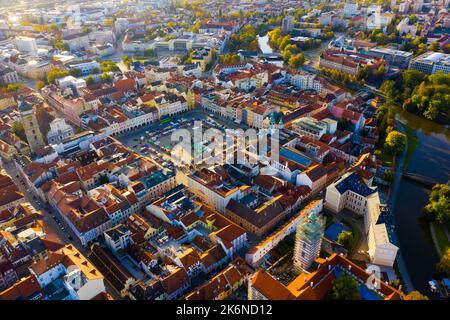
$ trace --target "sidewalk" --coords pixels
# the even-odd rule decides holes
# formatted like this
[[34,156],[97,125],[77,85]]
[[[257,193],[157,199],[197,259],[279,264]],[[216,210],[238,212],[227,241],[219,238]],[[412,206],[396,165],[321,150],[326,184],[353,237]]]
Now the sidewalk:
[[[389,199],[387,203],[390,209],[393,213],[393,219],[395,223],[395,201],[402,177],[402,173],[401,170],[394,170],[394,180],[391,186],[390,191]],[[406,292],[414,291],[414,287],[411,280],[409,275],[408,270],[402,256],[401,248],[400,248],[397,255],[396,259],[399,271],[400,272],[406,288]],[[396,157],[396,166],[397,168],[402,166],[405,157],[406,149],[400,156]],[[393,240],[394,244],[399,245],[398,237],[396,231],[393,234]],[[404,134],[404,130],[402,126],[397,125],[398,130]],[[395,120],[397,124],[398,120]]]

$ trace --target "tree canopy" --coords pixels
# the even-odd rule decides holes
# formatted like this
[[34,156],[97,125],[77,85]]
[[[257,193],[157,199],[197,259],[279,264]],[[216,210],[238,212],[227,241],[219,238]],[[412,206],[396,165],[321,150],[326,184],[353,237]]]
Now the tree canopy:
[[443,252],[441,259],[437,264],[436,266],[436,270],[440,273],[446,277],[449,277],[450,275],[450,248],[447,248],[445,252]]
[[406,295],[406,300],[429,300],[428,297],[422,294],[418,291],[413,291]]
[[333,281],[332,288],[332,298],[336,300],[360,300],[359,284],[355,279],[350,276],[346,274],[342,274]]
[[441,224],[445,224],[450,225],[450,189],[448,185],[442,184],[437,184],[433,187],[429,196],[429,200],[427,204],[424,208],[425,215],[431,219]]
[[68,71],[55,68],[55,69],[50,70],[47,74],[47,81],[49,84],[53,84],[55,83],[55,79],[61,78],[66,76],[70,74],[69,73]]
[[338,236],[337,242],[343,246],[349,251],[352,249],[354,241],[354,237],[351,231],[342,231]]
[[257,51],[259,47],[256,37],[257,36],[255,28],[251,25],[246,25],[240,30],[238,34],[233,34],[230,38],[229,42],[229,46],[231,51],[236,51],[242,49],[244,50]]
[[393,131],[389,132],[386,138],[385,143],[385,149],[393,154],[400,154],[404,150],[406,143],[406,136],[402,133],[398,131],[392,130]]

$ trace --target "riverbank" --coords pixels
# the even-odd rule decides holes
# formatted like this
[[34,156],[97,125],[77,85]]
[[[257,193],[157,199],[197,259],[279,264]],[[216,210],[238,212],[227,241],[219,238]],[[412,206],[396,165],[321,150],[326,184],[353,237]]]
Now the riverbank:
[[450,246],[450,241],[448,237],[448,231],[447,233],[444,226],[434,222],[430,222],[430,226],[436,246],[436,248],[440,257],[442,257],[442,256]]
[[418,145],[418,138],[415,130],[414,130],[405,123],[400,121],[398,121],[401,127],[403,127],[404,132],[406,136],[407,141],[406,142],[406,152],[404,161],[402,167],[402,171],[405,171],[410,161],[411,160]]
[[[392,217],[396,230],[393,234],[393,242],[400,248],[397,255],[396,262],[397,268],[401,276],[402,281],[405,287],[404,291],[409,292],[414,291],[415,289],[403,256],[402,247],[399,238],[398,234],[395,210],[397,196],[402,178],[402,171],[397,169],[402,166],[405,158],[406,151],[405,151],[395,158],[395,164],[393,167],[394,178],[390,188],[388,192],[389,193],[387,203],[390,211],[394,213]],[[396,126],[400,132],[405,133],[403,127],[400,125],[396,125]]]
[[[396,115],[396,119],[399,123],[397,127],[399,131],[407,135],[407,148],[402,155],[403,160],[399,157],[395,172],[389,205],[394,215],[396,230],[395,234],[400,248],[399,269],[402,274],[409,274],[409,281],[404,277],[405,283],[410,282],[413,288],[433,298],[437,298],[429,291],[428,282],[434,278],[436,265],[440,258],[435,245],[429,222],[423,218],[422,209],[428,201],[430,189],[426,186],[400,178],[403,170],[413,174],[422,175],[441,183],[445,183],[449,180],[450,164],[450,130],[424,119],[420,119],[416,116],[401,111]],[[435,238],[441,237],[442,233],[438,231],[439,235]],[[406,284],[407,291],[412,290]],[[404,267],[401,266],[403,260]]]

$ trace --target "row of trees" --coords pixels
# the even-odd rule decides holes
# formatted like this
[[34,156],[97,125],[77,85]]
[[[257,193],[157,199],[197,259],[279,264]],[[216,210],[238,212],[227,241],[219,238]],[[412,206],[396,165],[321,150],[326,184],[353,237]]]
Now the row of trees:
[[450,189],[448,185],[442,184],[436,184],[432,189],[431,194],[430,192],[428,203],[424,208],[424,212],[427,217],[431,220],[436,222],[440,224],[444,224],[450,227]]
[[363,79],[359,80],[356,76],[353,76],[347,73],[333,69],[329,69],[321,68],[321,73],[329,77],[337,82],[341,83],[345,85],[352,84],[362,85],[364,84],[364,80]]
[[251,25],[247,25],[242,28],[238,34],[234,34],[230,37],[229,41],[229,45],[230,51],[236,51],[241,49],[245,50],[254,51],[258,51],[258,45],[257,36],[255,28]]
[[[436,184],[432,189],[431,193],[430,193],[428,202],[423,209],[424,214],[429,220],[443,226],[441,228],[446,228],[450,227],[450,187],[445,184]],[[445,277],[450,277],[450,247],[446,246],[443,250],[442,255],[440,261],[436,265],[436,271],[441,275]]]
[[9,84],[5,87],[2,87],[0,88],[2,92],[7,93],[16,92],[21,89],[24,85],[20,83],[12,83],[14,84]]
[[270,46],[274,49],[278,50],[281,54],[284,60],[289,66],[293,68],[297,68],[303,65],[306,61],[303,55],[298,51],[300,51],[296,44],[291,44],[291,35],[289,34],[283,35],[280,28],[276,28],[268,33],[269,41]]
[[101,68],[101,72],[116,72],[120,71],[120,70],[116,63],[112,61],[104,61],[100,63]]
[[405,70],[398,78],[384,81],[380,89],[393,104],[402,106],[404,110],[414,113],[434,121],[439,120],[444,121],[448,121],[450,114],[450,74],[437,73],[433,75],[428,76],[416,70]]
[[235,63],[240,62],[240,56],[237,54],[231,53],[227,53],[227,54],[219,56],[219,63]]
[[366,82],[371,83],[380,83],[383,78],[386,71],[386,70],[384,65],[380,65],[377,69],[371,67],[367,65],[365,65],[359,69],[357,74],[356,77],[357,80]]

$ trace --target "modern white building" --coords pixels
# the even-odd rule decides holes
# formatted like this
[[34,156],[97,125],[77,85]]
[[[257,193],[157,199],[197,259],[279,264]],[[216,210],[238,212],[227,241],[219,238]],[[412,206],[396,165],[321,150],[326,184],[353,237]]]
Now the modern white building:
[[294,28],[294,17],[290,16],[287,16],[282,19],[282,28],[281,28],[283,33],[287,33],[293,30]]
[[100,73],[101,68],[99,63],[98,62],[94,60],[89,60],[91,61],[86,61],[78,63],[70,64],[69,63],[69,68],[72,69],[77,69],[81,70],[83,76],[87,76],[91,74],[94,69],[98,70]]
[[409,24],[409,19],[408,17],[404,17],[406,18],[402,19],[396,27],[396,28],[400,35],[405,35],[409,33],[410,34],[413,36],[415,36],[417,31],[417,27],[416,24]]
[[131,231],[122,224],[119,224],[114,227],[104,232],[105,243],[111,251],[115,253],[121,250],[125,250],[131,243]]
[[367,20],[366,25],[369,30],[378,29],[382,29],[386,27],[392,20],[395,16],[395,14],[391,13],[381,13],[381,7],[377,6],[375,10],[374,14],[370,15]]
[[296,132],[301,136],[305,135],[310,137],[316,140],[320,140],[323,134],[329,133],[333,135],[337,128],[337,121],[330,119],[326,119],[319,121],[314,118],[310,117],[303,117],[293,121],[291,129]]
[[32,54],[36,53],[38,50],[36,39],[30,37],[22,36],[17,36],[14,41],[16,47],[21,53]]
[[300,89],[305,90],[314,90],[318,92],[321,92],[323,87],[322,83],[318,80],[316,79],[316,75],[314,74],[298,71],[293,69],[288,71],[286,75],[286,79],[289,83],[290,84]]
[[434,74],[439,71],[441,71],[444,73],[450,73],[450,54],[446,54],[438,52],[427,52],[413,59],[410,64],[409,68],[417,70],[427,74]]

